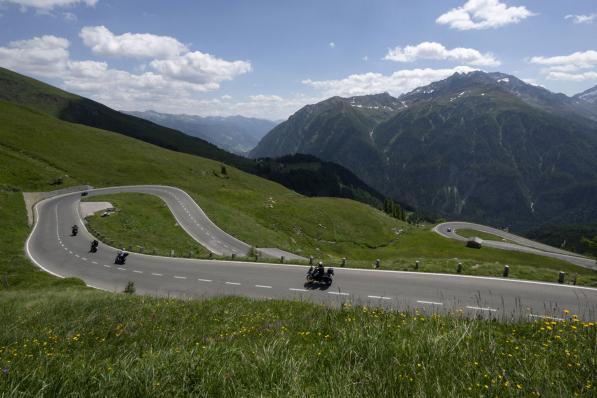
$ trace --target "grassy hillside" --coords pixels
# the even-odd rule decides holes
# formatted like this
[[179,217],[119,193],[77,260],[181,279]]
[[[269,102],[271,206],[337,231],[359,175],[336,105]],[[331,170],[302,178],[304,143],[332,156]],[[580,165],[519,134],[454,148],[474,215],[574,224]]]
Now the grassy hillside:
[[28,77],[16,73],[4,68],[0,68],[0,99],[31,108],[66,121],[104,129],[116,132],[170,149],[223,161],[237,166],[250,165],[250,162],[241,157],[222,150],[204,140],[184,134],[179,131],[161,126],[141,118],[121,113],[96,102],[64,91]]

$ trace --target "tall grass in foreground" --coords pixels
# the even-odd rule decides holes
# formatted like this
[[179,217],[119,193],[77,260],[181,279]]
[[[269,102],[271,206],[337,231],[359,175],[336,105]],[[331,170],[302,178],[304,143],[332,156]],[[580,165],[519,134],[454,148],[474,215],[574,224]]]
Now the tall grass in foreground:
[[150,396],[425,396],[532,396],[594,396],[597,364],[597,325],[574,319],[565,322],[539,321],[534,323],[504,324],[481,320],[468,320],[457,316],[432,316],[345,306],[339,310],[298,302],[267,301],[227,298],[205,301],[184,301],[89,292],[74,287],[75,291],[35,292],[31,291],[7,292],[0,296],[0,363],[0,395],[93,396],[145,397]]

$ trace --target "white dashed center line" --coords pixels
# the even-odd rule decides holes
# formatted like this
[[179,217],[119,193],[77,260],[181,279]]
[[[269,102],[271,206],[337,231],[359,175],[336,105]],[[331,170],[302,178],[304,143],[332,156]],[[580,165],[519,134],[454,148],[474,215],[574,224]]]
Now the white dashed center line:
[[497,312],[497,309],[490,308],[484,307],[466,306],[467,309],[476,310],[484,311]]
[[417,300],[417,303],[423,304],[436,305],[440,306],[444,304],[441,302],[426,301],[422,300]]
[[203,282],[212,282],[212,280],[207,279],[203,279],[199,278],[196,280]]
[[104,264],[103,267],[110,268],[112,267],[109,265]]
[[96,261],[92,261],[92,263],[97,265],[98,263]]
[[232,282],[225,282],[225,284],[230,285],[241,285],[240,283]]
[[83,257],[81,258],[83,261],[87,261],[88,259]]
[[75,253],[75,257],[80,258],[80,255],[76,254]]
[[158,273],[151,273],[151,275],[156,276],[164,276],[162,274]]
[[143,274],[143,271],[135,270],[133,270],[134,273]]
[[117,269],[123,271],[127,271],[125,270],[127,269],[123,268],[118,267]]
[[373,295],[369,295],[368,298],[376,299],[391,300],[391,297],[379,296]]
[[177,279],[187,279],[187,277],[181,276],[176,276],[175,274],[174,278]]
[[271,289],[272,287],[273,286],[261,285],[255,285],[255,287],[262,288],[266,288]]
[[530,317],[544,319],[548,319],[556,321],[564,321],[564,319],[562,318],[555,317],[544,315],[529,314]]

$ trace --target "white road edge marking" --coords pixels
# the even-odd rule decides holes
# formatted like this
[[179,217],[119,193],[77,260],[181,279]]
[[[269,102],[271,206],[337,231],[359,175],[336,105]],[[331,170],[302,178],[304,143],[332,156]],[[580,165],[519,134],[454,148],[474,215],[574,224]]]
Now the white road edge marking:
[[488,311],[493,312],[497,312],[497,309],[489,308],[485,307],[467,306],[465,307],[468,309],[475,310]]
[[372,295],[368,295],[367,297],[369,298],[376,299],[391,300],[391,297],[382,296]]
[[212,280],[208,279],[203,279],[199,278],[196,280],[203,282],[212,282]]
[[436,305],[440,306],[444,304],[441,302],[436,302],[420,300],[417,300],[417,303],[423,304]]
[[227,282],[229,281],[225,282],[225,284],[232,285],[241,285],[241,283],[231,282]]
[[263,285],[255,285],[255,287],[262,288],[267,288],[271,289],[272,287],[273,286]]

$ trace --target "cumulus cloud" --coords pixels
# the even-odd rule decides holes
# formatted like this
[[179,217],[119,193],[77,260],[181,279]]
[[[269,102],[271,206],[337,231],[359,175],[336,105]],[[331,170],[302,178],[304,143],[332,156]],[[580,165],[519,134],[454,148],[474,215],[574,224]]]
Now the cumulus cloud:
[[335,42],[330,42],[329,45],[329,47],[333,49],[333,48],[337,47],[336,46]]
[[436,18],[436,23],[446,25],[453,29],[464,30],[498,28],[506,25],[518,23],[534,14],[524,6],[510,7],[498,0],[468,0],[463,6],[452,9]]
[[335,95],[348,97],[351,96],[388,92],[396,96],[432,82],[446,78],[455,73],[468,73],[477,69],[466,66],[459,66],[451,69],[422,69],[400,70],[388,75],[377,73],[353,74],[343,79],[333,80],[314,81],[310,79],[302,81],[303,83],[320,91],[326,96],[333,96]]
[[33,8],[45,11],[49,11],[55,8],[68,7],[76,5],[81,4],[89,6],[95,6],[99,0],[0,0],[0,2],[11,3],[18,5],[25,8]]
[[555,80],[581,81],[597,79],[597,51],[589,50],[590,51],[576,52],[568,55],[547,57],[541,56],[531,57],[530,62],[534,64],[541,65],[545,67],[542,72],[548,79]]
[[87,47],[91,48],[94,53],[106,56],[116,56],[142,58],[164,58],[176,56],[184,52],[188,51],[187,47],[174,38],[167,36],[161,36],[145,33],[141,34],[135,33],[125,33],[121,35],[116,35],[104,26],[89,26],[82,29],[79,35]]
[[596,18],[597,20],[597,13],[592,13],[594,14],[584,15],[566,15],[565,18],[566,20],[570,19],[576,24],[589,24],[593,23]]
[[436,42],[423,42],[414,46],[398,47],[389,50],[384,59],[399,62],[412,62],[420,59],[443,60],[449,60],[472,65],[485,66],[497,66],[501,64],[492,54],[488,53],[484,54],[475,49],[458,47],[453,49],[448,49],[441,44]]
[[[0,66],[37,77],[46,77],[60,81],[62,87],[119,109],[155,109],[165,111],[175,111],[175,106],[186,107],[179,109],[196,114],[198,110],[191,107],[201,105],[203,100],[197,98],[198,94],[218,90],[222,81],[229,80],[252,69],[248,61],[226,61],[211,55],[198,52],[189,53],[165,60],[153,60],[147,68],[130,71],[110,68],[108,63],[90,60],[71,60],[68,49],[70,44],[67,39],[54,36],[42,36],[26,40],[14,41],[0,47]],[[227,107],[230,110],[248,110],[252,106],[263,111],[274,103],[276,109],[284,109],[282,97],[271,96],[257,96]],[[276,117],[285,111],[279,110]],[[211,109],[215,108],[215,103],[211,103]]]
[[154,60],[149,64],[153,69],[163,75],[173,79],[191,82],[196,84],[205,85],[211,89],[217,89],[222,81],[230,80],[240,75],[245,74],[251,71],[251,64],[247,61],[227,61],[206,53],[195,51],[174,58],[162,60]]
[[50,35],[46,35],[26,40],[13,41],[4,47],[0,47],[0,65],[10,69],[45,77],[55,77],[63,75],[68,68],[69,58],[68,48],[70,44],[67,39]]

